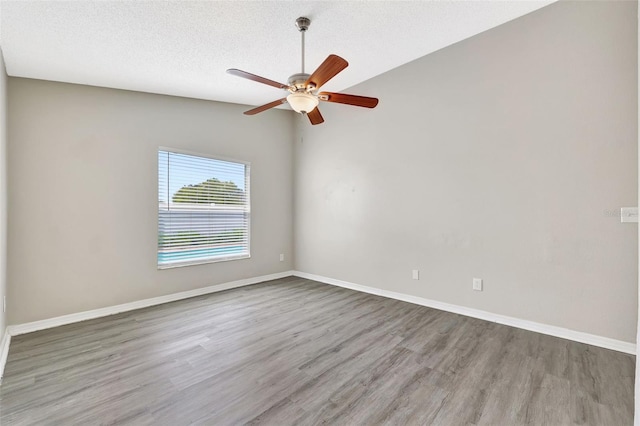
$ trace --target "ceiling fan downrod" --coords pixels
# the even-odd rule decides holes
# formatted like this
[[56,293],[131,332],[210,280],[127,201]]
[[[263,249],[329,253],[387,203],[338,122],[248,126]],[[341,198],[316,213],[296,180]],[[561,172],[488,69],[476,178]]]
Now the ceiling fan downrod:
[[301,33],[301,73],[304,74],[305,72],[305,34],[308,29],[310,25],[311,20],[305,17],[300,17],[296,19],[296,26]]

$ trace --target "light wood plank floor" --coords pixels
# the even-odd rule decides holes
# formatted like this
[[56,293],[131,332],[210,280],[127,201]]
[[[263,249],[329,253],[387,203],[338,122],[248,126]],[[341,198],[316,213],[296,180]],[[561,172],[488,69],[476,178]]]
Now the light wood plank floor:
[[362,425],[388,424],[491,425],[535,424],[632,425],[634,356],[384,298],[292,277],[16,337],[11,344],[4,382],[0,388],[0,423],[5,426],[39,424],[226,425],[244,424],[299,425],[325,424]]

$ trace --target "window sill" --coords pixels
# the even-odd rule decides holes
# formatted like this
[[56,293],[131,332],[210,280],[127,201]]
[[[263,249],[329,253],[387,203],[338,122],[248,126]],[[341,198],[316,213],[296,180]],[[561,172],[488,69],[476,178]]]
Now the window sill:
[[160,264],[157,265],[158,270],[178,268],[182,267],[214,263],[245,259],[251,258],[251,254],[243,254],[241,255],[229,256],[212,258],[187,261],[173,262],[172,263]]

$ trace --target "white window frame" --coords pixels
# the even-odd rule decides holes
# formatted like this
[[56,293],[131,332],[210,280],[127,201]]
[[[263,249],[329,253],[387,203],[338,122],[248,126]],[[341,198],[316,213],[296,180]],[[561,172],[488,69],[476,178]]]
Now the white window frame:
[[[161,264],[158,261],[159,246],[156,247],[156,261],[158,270],[176,268],[188,266],[231,261],[251,258],[251,206],[250,175],[251,163],[246,161],[217,156],[163,146],[159,146],[156,151],[156,161],[159,161],[159,152],[163,151],[171,153],[187,155],[203,158],[241,164],[245,166],[245,184],[247,223],[247,252],[240,254],[222,255],[206,258],[179,261]],[[159,236],[160,227],[159,222],[159,209],[157,209],[156,220],[156,240]],[[156,187],[159,187],[160,175],[160,164],[156,163]],[[156,208],[158,201],[157,196],[156,198]]]

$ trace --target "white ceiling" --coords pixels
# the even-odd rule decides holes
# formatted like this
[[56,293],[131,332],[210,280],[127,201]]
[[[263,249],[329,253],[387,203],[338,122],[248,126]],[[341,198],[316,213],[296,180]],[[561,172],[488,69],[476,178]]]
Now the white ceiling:
[[300,72],[300,35],[294,25],[296,17],[307,16],[313,21],[306,35],[307,72],[311,72],[331,53],[344,57],[351,65],[323,87],[329,91],[339,91],[442,48],[545,6],[556,0],[516,1],[186,1],[2,1],[0,5],[0,40],[8,75],[254,105],[264,104],[284,95],[278,89],[228,75],[226,68],[237,68],[285,83],[289,75]]

